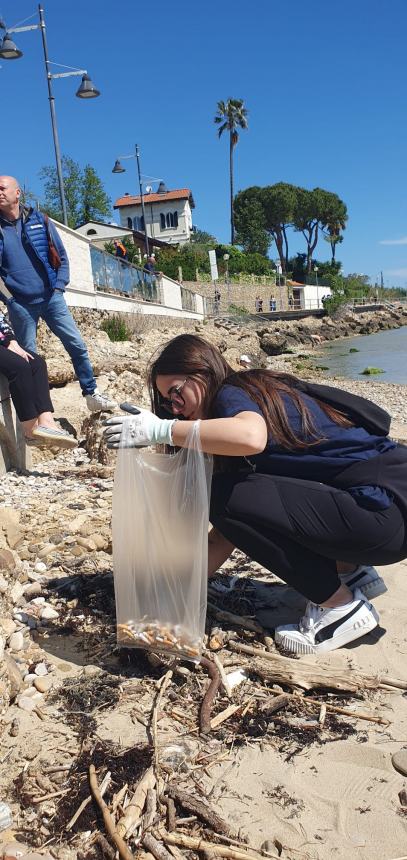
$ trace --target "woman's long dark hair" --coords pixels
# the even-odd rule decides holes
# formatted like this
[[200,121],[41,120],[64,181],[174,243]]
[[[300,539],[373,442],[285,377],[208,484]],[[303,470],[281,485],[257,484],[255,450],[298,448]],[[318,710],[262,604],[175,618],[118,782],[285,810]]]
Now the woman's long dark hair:
[[[201,382],[204,390],[203,407],[203,415],[209,418],[214,417],[216,395],[224,383],[240,388],[258,405],[266,422],[268,434],[278,446],[290,450],[306,449],[321,442],[323,438],[317,432],[309,409],[299,388],[299,381],[290,374],[260,369],[235,372],[223,357],[218,348],[197,335],[184,334],[176,337],[167,343],[156,358],[150,363],[147,380],[153,412],[161,416],[160,396],[156,386],[156,376],[178,374],[193,378]],[[354,426],[346,415],[314,397],[315,401],[328,417],[341,427],[349,427]],[[301,422],[301,437],[295,434],[290,425],[284,400],[286,396],[290,397],[300,416]]]

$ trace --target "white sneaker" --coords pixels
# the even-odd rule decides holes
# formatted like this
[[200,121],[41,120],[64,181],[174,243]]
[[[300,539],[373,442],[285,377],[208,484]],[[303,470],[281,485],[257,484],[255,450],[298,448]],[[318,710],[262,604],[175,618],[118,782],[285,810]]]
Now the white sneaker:
[[94,393],[86,395],[86,403],[88,408],[90,412],[113,411],[117,407],[117,403],[109,398],[106,394],[100,393],[96,387]]
[[346,574],[340,574],[339,577],[342,583],[351,590],[358,588],[369,601],[388,591],[384,581],[377,571],[373,566],[365,565],[360,565],[354,572]]
[[352,601],[343,606],[335,608],[322,607],[312,602],[308,602],[305,614],[298,625],[289,624],[280,626],[275,629],[275,642],[283,649],[298,654],[324,653],[341,647],[363,636],[375,628],[380,620],[376,611],[359,589],[355,589]]

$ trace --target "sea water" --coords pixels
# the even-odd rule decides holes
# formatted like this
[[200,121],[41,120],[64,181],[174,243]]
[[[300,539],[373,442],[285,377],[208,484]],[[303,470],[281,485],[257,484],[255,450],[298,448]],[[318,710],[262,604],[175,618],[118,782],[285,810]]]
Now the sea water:
[[[375,334],[339,339],[322,346],[321,350],[316,363],[327,368],[325,376],[339,376],[351,379],[363,379],[362,371],[368,366],[382,369],[384,373],[372,375],[368,377],[376,382],[407,384],[407,325],[397,329],[387,330]],[[351,349],[357,349],[357,352],[350,352]]]

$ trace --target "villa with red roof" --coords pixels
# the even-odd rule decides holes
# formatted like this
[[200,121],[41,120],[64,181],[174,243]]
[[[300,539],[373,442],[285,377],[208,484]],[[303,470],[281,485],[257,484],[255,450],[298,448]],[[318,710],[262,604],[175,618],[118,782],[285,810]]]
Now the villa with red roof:
[[160,182],[157,191],[143,194],[146,222],[145,226],[142,212],[141,197],[127,194],[115,201],[114,208],[119,210],[120,222],[122,227],[142,232],[146,229],[149,237],[162,240],[173,245],[189,243],[191,237],[192,229],[192,210],[195,206],[191,190],[186,188],[171,190],[167,190],[164,182]]

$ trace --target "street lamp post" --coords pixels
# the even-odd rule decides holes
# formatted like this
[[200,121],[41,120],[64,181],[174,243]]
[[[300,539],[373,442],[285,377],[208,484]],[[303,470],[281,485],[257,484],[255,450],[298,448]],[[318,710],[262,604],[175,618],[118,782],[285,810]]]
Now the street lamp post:
[[0,47],[0,58],[9,60],[22,58],[23,54],[10,38],[11,34],[41,29],[44,59],[47,82],[55,156],[61,206],[64,224],[68,225],[68,219],[63,179],[62,166],[55,108],[55,101],[52,89],[52,79],[82,75],[82,81],[76,93],[77,98],[94,98],[100,96],[100,91],[95,88],[86,70],[73,68],[68,71],[57,73],[51,73],[50,66],[55,65],[62,67],[61,64],[51,63],[49,59],[46,35],[46,27],[43,7],[39,3],[38,10],[40,23],[26,26],[7,28],[1,21],[0,28],[6,31]]
[[142,183],[142,178],[140,166],[140,151],[137,143],[135,146],[135,155],[129,155],[121,156],[116,161],[112,171],[114,173],[121,173],[125,172],[125,168],[121,164],[121,160],[132,158],[136,159],[141,202],[142,214],[144,224],[145,244],[145,248],[147,256],[150,254],[145,211],[144,197]]

